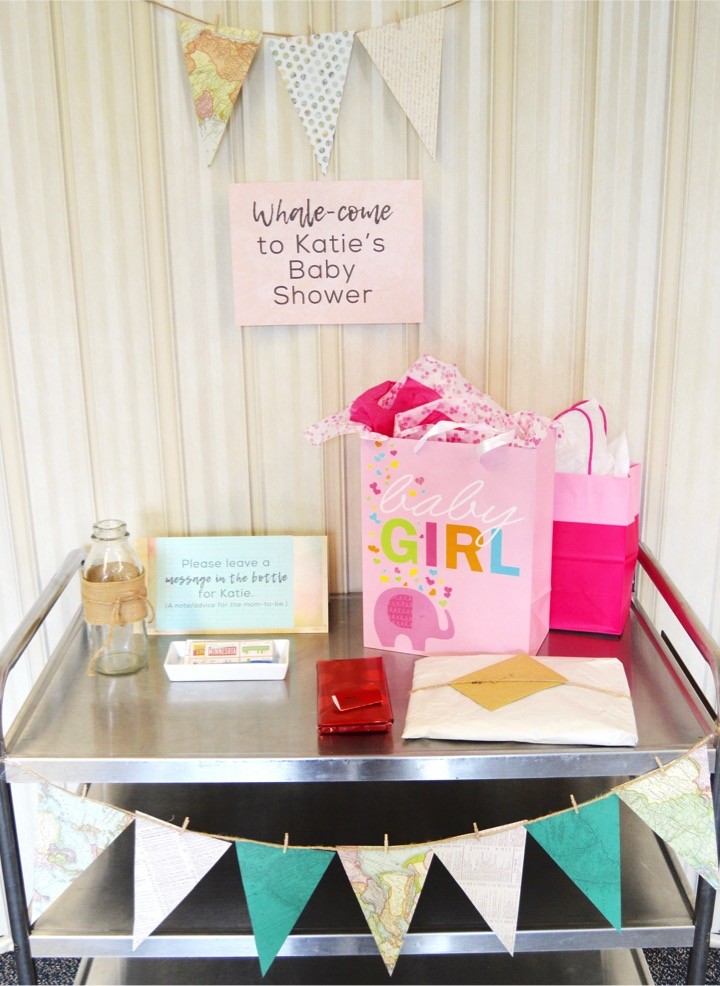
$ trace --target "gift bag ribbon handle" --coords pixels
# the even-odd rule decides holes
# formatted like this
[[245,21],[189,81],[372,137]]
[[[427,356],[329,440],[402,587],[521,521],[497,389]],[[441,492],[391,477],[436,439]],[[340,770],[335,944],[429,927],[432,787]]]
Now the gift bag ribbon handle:
[[[581,405],[585,403],[584,400],[573,405],[555,416],[553,420],[558,420],[565,415],[574,412],[578,412],[582,414],[587,423],[589,431],[589,452],[587,472],[589,476],[592,471],[592,463],[594,448],[594,433],[592,420],[588,414]],[[598,406],[602,415],[605,434],[607,435],[607,419],[603,406],[598,404]]]
[[[435,423],[415,444],[413,451],[417,454],[429,440],[450,431],[466,429],[470,430],[473,426],[463,423],[444,420]],[[485,439],[476,446],[478,457],[482,456],[493,449],[510,444],[516,437],[515,430],[508,430]]]

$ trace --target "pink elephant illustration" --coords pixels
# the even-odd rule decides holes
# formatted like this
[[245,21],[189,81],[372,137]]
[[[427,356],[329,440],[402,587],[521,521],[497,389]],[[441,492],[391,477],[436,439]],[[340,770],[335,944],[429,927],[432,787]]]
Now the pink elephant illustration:
[[419,651],[424,650],[428,638],[443,639],[451,639],[455,632],[451,614],[447,612],[447,627],[443,631],[439,624],[439,612],[428,597],[414,589],[395,589],[391,588],[382,592],[376,600],[374,614],[374,624],[381,646],[388,647],[394,646],[398,636],[403,633],[410,639],[413,649]]

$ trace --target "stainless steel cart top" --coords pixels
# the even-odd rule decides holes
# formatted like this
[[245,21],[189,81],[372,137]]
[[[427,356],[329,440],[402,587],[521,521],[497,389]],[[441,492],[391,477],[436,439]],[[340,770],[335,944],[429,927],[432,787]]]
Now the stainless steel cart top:
[[[151,638],[148,668],[138,674],[117,678],[87,675],[88,649],[84,621],[78,612],[7,737],[7,755],[27,769],[56,782],[238,782],[369,781],[639,775],[682,754],[713,729],[712,719],[654,627],[636,601],[621,638],[551,631],[539,653],[543,655],[620,658],[628,675],[639,732],[637,748],[459,742],[401,739],[415,656],[363,648],[361,596],[331,596],[329,634],[291,634],[290,668],[284,681],[171,682],[162,665],[172,637]],[[316,661],[361,656],[383,653],[396,722],[391,733],[318,737],[316,726]],[[59,586],[82,561],[69,558]],[[31,773],[16,770],[9,774],[12,780],[36,780]]]

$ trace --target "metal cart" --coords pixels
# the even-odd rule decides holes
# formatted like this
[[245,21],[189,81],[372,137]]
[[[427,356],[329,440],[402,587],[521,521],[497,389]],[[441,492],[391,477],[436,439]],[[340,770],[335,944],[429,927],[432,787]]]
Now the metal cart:
[[[169,820],[190,816],[190,828],[281,843],[286,830],[295,845],[382,844],[384,832],[394,844],[429,841],[553,812],[569,804],[569,794],[585,801],[682,754],[715,728],[717,717],[666,637],[657,631],[636,598],[621,638],[551,631],[540,654],[618,657],[623,662],[631,688],[639,733],[637,748],[450,742],[401,739],[415,658],[392,652],[385,661],[396,721],[392,734],[319,737],[316,730],[316,661],[364,655],[360,596],[332,596],[328,635],[296,635],[292,640],[290,672],[284,681],[170,683],[162,666],[171,637],[151,638],[149,668],[121,680],[87,675],[87,638],[81,612],[72,620],[5,739],[0,729],[3,768],[0,786],[0,853],[21,981],[34,982],[33,956],[83,956],[79,982],[261,982],[255,947],[234,855],[229,852],[149,939],[132,952],[132,826],[29,928],[8,775],[11,761],[23,767],[11,779],[89,785],[95,799]],[[622,820],[623,931],[615,930],[539,847],[527,847],[515,956],[510,957],[442,867],[431,870],[393,977],[393,982],[651,982],[641,951],[648,946],[692,946],[689,982],[704,982],[715,891],[700,879],[695,900],[668,847],[628,810]],[[387,982],[387,974],[338,861],[334,860],[265,979],[270,982]],[[84,560],[79,550],[69,555],[0,655],[0,713],[8,675]],[[717,679],[719,649],[647,549],[641,547],[640,564],[681,623]],[[715,772],[713,790],[716,805],[719,772]]]

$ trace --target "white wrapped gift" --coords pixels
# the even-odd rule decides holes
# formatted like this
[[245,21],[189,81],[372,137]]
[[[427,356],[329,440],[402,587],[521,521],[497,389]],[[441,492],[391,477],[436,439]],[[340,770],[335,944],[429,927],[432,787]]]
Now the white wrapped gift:
[[545,667],[563,676],[568,682],[529,695],[490,711],[448,683],[507,659],[497,655],[428,656],[417,661],[414,668],[413,684],[403,736],[404,740],[422,738],[455,740],[611,746],[635,746],[639,740],[628,682],[622,663],[614,658],[544,657],[535,659]]

